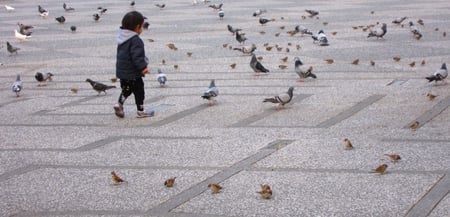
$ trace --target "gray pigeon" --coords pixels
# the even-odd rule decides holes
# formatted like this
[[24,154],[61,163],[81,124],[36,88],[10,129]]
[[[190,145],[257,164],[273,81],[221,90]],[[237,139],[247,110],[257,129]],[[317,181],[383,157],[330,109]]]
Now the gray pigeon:
[[41,17],[45,18],[49,15],[49,11],[45,9],[39,5],[38,6],[38,12],[39,12]]
[[208,88],[203,94],[201,97],[208,100],[208,104],[210,105],[214,104],[212,103],[217,101],[216,100],[215,98],[218,96],[219,92],[219,91],[215,84],[215,80],[213,79],[212,79]]
[[373,30],[370,31],[367,37],[369,38],[370,37],[377,37],[377,39],[380,38],[384,38],[382,37],[386,34],[387,30],[387,24],[385,23],[383,23],[381,27],[382,28],[380,28]]
[[17,94],[16,95],[17,97],[21,96],[19,95],[21,90],[23,89],[22,82],[20,79],[20,75],[18,74],[16,78],[16,80],[13,84],[12,87],[12,91]]
[[446,63],[443,63],[440,69],[439,69],[431,76],[426,77],[426,79],[430,82],[435,81],[436,84],[437,82],[438,81],[443,81],[446,77],[447,79],[448,73],[448,69],[447,71]]
[[328,40],[323,30],[320,30],[317,35],[312,35],[313,40],[314,44],[317,40],[318,44],[318,45],[323,46],[328,46],[329,44]]
[[88,78],[87,80],[86,78],[86,82],[89,82],[94,90],[98,92],[98,96],[101,92],[104,92],[106,96],[106,90],[113,88],[117,88],[115,86],[111,86],[103,84],[99,82],[94,81]]
[[297,25],[295,28],[295,32],[298,33],[299,33],[303,36],[305,34],[313,35],[313,33],[307,29],[307,28],[302,25]]
[[48,72],[44,74],[40,72],[36,72],[35,77],[35,79],[39,82],[38,86],[46,86],[46,83],[45,83],[48,79],[48,81],[52,81],[52,77],[55,75],[53,74],[49,72]]
[[244,54],[251,54],[256,50],[256,46],[257,45],[253,44],[250,46],[244,46],[237,48],[233,48],[233,50],[238,50],[242,52]]
[[407,19],[406,15],[405,17],[400,17],[393,20],[392,23],[396,24],[400,24],[406,19]]
[[100,17],[101,16],[97,13],[93,14],[93,17],[94,21],[99,21]]
[[270,71],[264,67],[257,59],[255,54],[252,54],[252,57],[250,62],[250,66],[256,74],[257,73],[266,73]]
[[17,54],[17,51],[21,49],[20,48],[12,46],[7,40],[7,49],[10,54],[14,53]]
[[319,12],[314,10],[308,9],[304,10],[309,14],[310,17],[313,17],[319,14]]
[[253,14],[254,17],[262,15],[262,14],[267,12],[267,10],[265,9],[257,9]]
[[243,33],[239,33],[239,31],[237,31],[235,32],[236,36],[235,37],[236,39],[240,44],[245,43],[245,42],[247,39],[244,35]]
[[420,40],[422,37],[423,36],[419,30],[414,24],[411,20],[409,23],[410,27],[410,30],[411,32],[417,40]]
[[70,12],[76,10],[72,7],[67,7],[66,3],[63,3],[63,8],[66,12]]
[[269,102],[277,104],[276,110],[277,109],[278,109],[291,101],[293,97],[293,93],[294,87],[290,87],[287,92],[283,93],[280,94],[271,98],[267,98],[262,101],[265,102]]
[[224,12],[221,8],[220,11],[218,13],[219,19],[222,20],[223,20],[224,14]]
[[312,73],[312,66],[310,66],[308,67],[303,64],[299,57],[296,57],[294,58],[295,62],[295,71],[300,78],[299,82],[303,82],[303,79],[306,78],[311,77],[315,79],[317,76],[316,75]]
[[59,22],[61,24],[63,24],[66,20],[64,16],[59,16],[61,17],[56,17],[55,20]]
[[158,83],[159,81],[160,87],[165,87],[165,84],[167,80],[167,78],[166,74],[165,74],[161,71],[162,70],[158,68],[157,71],[158,72],[157,77],[157,79]]
[[214,4],[207,6],[215,10],[220,10],[222,8],[223,4],[224,3],[219,3],[221,4]]
[[242,31],[242,29],[238,28],[234,28],[230,25],[228,23],[227,27],[228,31],[232,33],[233,35],[238,31]]

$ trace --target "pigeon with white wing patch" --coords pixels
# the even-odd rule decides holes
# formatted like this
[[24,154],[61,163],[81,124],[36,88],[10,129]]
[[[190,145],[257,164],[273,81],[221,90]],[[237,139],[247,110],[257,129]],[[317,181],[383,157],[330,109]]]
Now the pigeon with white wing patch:
[[284,107],[284,105],[290,102],[292,102],[291,101],[293,97],[293,93],[294,87],[290,87],[287,92],[283,93],[280,94],[271,98],[267,98],[262,101],[265,102],[270,102],[276,104],[277,104],[276,110],[277,109],[281,108],[279,107]]

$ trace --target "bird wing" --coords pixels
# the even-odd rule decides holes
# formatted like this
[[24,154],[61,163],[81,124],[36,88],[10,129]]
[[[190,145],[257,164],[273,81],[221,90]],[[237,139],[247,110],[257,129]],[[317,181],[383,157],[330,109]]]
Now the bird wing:
[[258,60],[255,65],[255,67],[258,73],[259,72],[268,72],[270,71],[265,68],[264,67]]
[[290,102],[291,98],[292,100],[291,96],[288,95],[290,94],[284,93],[282,94],[281,94],[276,97],[279,102],[283,105],[289,102]]

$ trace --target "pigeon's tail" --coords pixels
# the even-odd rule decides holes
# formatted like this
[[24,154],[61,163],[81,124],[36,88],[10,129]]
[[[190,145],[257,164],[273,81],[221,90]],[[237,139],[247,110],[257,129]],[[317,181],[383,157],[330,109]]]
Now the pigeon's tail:
[[233,50],[238,50],[242,52],[243,52],[243,48],[235,48],[237,47],[233,48]]
[[104,89],[106,90],[114,88],[116,88],[116,86],[108,86]]
[[318,77],[314,74],[312,73],[310,73],[309,77],[311,77],[315,79]]
[[440,79],[436,76],[435,75],[431,76],[425,78],[430,82],[434,81],[438,81]]
[[262,101],[264,102],[269,102],[274,103],[278,103],[277,99],[275,98],[267,98]]

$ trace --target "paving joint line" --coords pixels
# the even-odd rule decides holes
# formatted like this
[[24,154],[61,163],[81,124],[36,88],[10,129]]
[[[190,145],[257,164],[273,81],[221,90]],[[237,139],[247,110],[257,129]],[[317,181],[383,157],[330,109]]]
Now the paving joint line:
[[439,102],[435,105],[429,110],[421,115],[417,118],[402,128],[405,129],[409,129],[411,125],[417,121],[419,123],[417,127],[414,129],[416,130],[418,129],[437,116],[450,106],[450,96],[447,97]]

